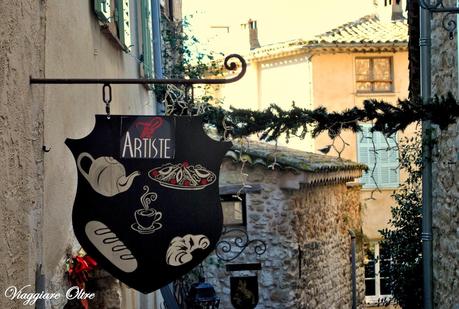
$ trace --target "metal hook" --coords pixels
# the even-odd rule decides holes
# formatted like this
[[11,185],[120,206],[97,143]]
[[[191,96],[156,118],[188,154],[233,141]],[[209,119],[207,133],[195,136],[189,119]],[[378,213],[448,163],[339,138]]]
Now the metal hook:
[[193,114],[194,100],[194,88],[192,84],[189,84],[185,85],[185,99],[187,112],[189,116],[192,116]]
[[[102,97],[105,104],[106,105],[105,108],[107,116],[107,119],[110,119],[110,103],[112,100],[112,89],[110,84],[104,84],[102,88]],[[108,88],[108,97],[106,91]]]

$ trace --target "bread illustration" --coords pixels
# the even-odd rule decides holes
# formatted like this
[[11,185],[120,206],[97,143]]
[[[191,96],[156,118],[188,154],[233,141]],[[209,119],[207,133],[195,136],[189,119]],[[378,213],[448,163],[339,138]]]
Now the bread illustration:
[[129,273],[134,271],[137,269],[138,265],[136,258],[132,255],[131,251],[126,247],[122,241],[120,241],[116,234],[111,231],[105,224],[99,221],[89,221],[85,227],[85,232],[88,238],[91,242],[99,251],[103,255],[114,265],[124,272]]
[[208,238],[204,235],[193,235],[189,234],[182,237],[176,237],[171,240],[166,256],[166,264],[173,266],[179,266],[189,262],[193,259],[192,252],[197,249],[205,249],[209,246],[210,242]]

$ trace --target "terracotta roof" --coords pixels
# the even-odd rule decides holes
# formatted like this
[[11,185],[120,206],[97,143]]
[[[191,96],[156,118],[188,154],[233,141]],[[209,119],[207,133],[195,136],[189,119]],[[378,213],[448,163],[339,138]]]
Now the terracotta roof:
[[[369,48],[373,51],[378,51],[374,48],[397,47],[398,48],[407,49],[408,39],[408,26],[406,20],[392,21],[382,21],[375,15],[369,15],[352,22],[347,23],[336,28],[308,39],[299,39],[262,46],[251,51],[246,57],[248,60],[258,58],[273,57],[279,54],[290,54],[303,53],[307,48],[314,52],[314,49],[324,49],[333,47],[335,53],[337,49],[362,48]],[[355,52],[360,50],[351,50]]]
[[273,163],[276,162],[275,168],[288,169],[307,172],[328,172],[352,170],[368,170],[368,166],[348,160],[344,160],[337,157],[329,156],[307,152],[279,146],[277,148],[273,145],[256,141],[250,141],[248,146],[246,145],[235,144],[232,148],[226,155],[236,161],[238,161],[242,158],[252,165],[259,164],[271,169]]
[[372,43],[370,44],[387,43],[408,43],[408,26],[406,20],[390,21],[381,21],[376,15],[368,15],[357,20],[343,25],[339,27],[317,36],[312,40],[308,41],[308,44],[326,44],[328,43],[339,44]]

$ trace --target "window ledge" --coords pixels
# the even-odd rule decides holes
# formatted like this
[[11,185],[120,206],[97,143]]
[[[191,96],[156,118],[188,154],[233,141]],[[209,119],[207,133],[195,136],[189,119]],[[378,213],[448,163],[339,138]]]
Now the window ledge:
[[[379,187],[379,190],[384,191],[390,191],[397,190],[401,187],[399,186],[395,187]],[[362,187],[361,191],[368,192],[374,191],[376,190],[377,192],[378,188],[374,187],[367,188],[363,187]]]
[[387,97],[398,96],[399,94],[399,92],[361,92],[354,92],[353,94],[357,97],[379,97],[383,96]]

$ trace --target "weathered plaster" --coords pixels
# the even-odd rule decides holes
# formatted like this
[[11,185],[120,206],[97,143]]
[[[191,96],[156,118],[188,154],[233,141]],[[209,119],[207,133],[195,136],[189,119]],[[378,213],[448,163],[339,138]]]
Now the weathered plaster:
[[43,123],[43,90],[29,86],[29,75],[42,76],[44,67],[44,25],[45,1],[17,1],[0,5],[0,166],[0,268],[0,308],[24,308],[21,302],[8,300],[4,295],[5,289],[13,284],[19,287],[32,284],[30,291],[34,291],[35,273],[36,265],[42,262],[42,237],[41,230],[42,224],[43,160],[42,145]]

